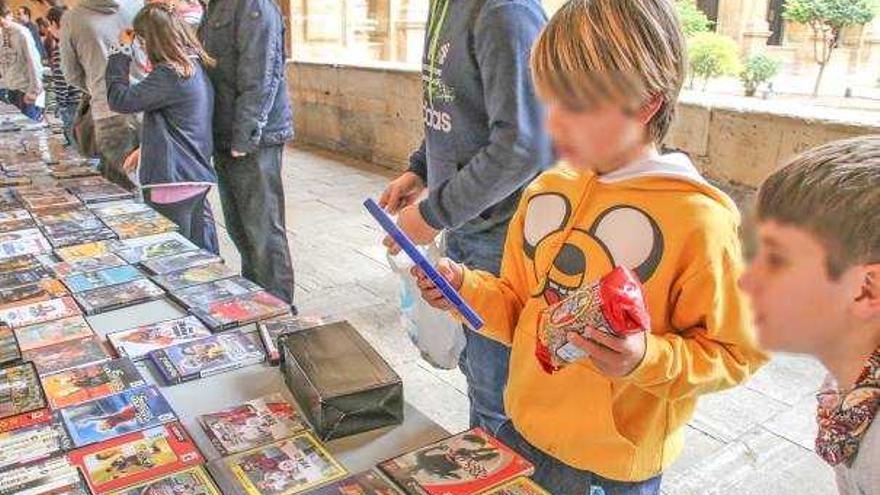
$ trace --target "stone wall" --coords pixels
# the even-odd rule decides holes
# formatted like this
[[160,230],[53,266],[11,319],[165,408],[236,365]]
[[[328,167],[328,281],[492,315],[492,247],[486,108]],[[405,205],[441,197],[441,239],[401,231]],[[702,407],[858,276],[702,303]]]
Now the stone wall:
[[[770,173],[799,151],[836,139],[872,133],[880,134],[880,115],[823,108],[812,109],[788,102],[689,93],[682,96],[678,116],[664,145],[687,152],[708,175],[715,179],[755,187]],[[408,68],[389,66],[360,67],[294,62],[288,67],[288,87],[295,106],[298,141],[319,146],[391,168],[405,168],[410,153],[418,145],[422,135],[421,104],[421,85],[418,73]]]

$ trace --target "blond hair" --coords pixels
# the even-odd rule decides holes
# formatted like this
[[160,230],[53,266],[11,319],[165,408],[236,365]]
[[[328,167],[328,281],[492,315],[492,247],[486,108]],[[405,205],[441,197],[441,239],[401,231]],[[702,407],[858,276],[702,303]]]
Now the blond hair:
[[829,143],[807,151],[796,157],[782,169],[772,174],[762,185],[758,198],[757,215],[760,221],[773,221],[807,230],[820,241],[828,253],[827,268],[831,279],[837,279],[848,268],[858,265],[880,263],[880,135],[871,135]]
[[537,91],[544,98],[553,98],[574,109],[588,108],[606,100],[624,105],[627,111],[634,112],[656,97],[662,98],[661,105],[649,124],[649,137],[657,143],[661,142],[668,131],[686,72],[685,42],[674,3],[670,0],[570,0],[557,11],[540,36],[532,53],[531,64]]
[[153,65],[168,64],[181,78],[189,79],[195,72],[193,56],[206,66],[212,66],[216,63],[205,51],[192,28],[184,22],[174,10],[174,6],[163,2],[158,2],[145,5],[136,16],[133,22],[134,32],[145,41],[147,56]]

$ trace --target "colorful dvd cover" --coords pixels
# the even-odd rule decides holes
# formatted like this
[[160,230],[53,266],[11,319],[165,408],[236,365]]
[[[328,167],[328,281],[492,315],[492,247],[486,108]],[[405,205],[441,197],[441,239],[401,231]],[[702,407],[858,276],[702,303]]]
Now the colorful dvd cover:
[[503,485],[485,492],[483,492],[479,495],[549,495],[551,494],[530,479],[526,477],[519,477]]
[[347,472],[321,445],[311,433],[303,433],[296,436],[220,460],[221,470],[248,495],[289,495],[300,494],[319,486],[345,477]]
[[308,430],[308,426],[297,412],[293,405],[284,398],[280,392],[216,412],[200,416],[198,420],[209,439],[222,456],[238,453],[280,440]]
[[26,305],[62,297],[70,295],[66,288],[60,281],[53,279],[44,279],[29,285],[16,287],[16,288],[0,290],[0,309]]
[[91,336],[76,340],[71,340],[30,350],[22,353],[23,359],[32,361],[36,366],[40,376],[44,376],[85,365],[109,360],[110,356],[106,352],[97,336]]
[[133,199],[135,194],[115,184],[108,182],[89,184],[84,184],[82,181],[77,185],[66,186],[69,191],[80,199],[84,203],[88,204],[129,199]]
[[176,384],[228,371],[261,362],[265,356],[259,345],[241,332],[236,331],[212,336],[159,350],[150,353],[151,360],[167,384]]
[[57,278],[65,278],[86,273],[93,272],[110,268],[126,265],[126,261],[114,254],[107,254],[92,258],[87,258],[76,261],[68,262],[56,262],[48,264],[47,268]]
[[99,241],[65,247],[55,250],[56,255],[63,261],[72,262],[93,258],[110,254],[117,247],[118,241],[103,240]]
[[157,212],[152,210],[148,211],[117,216],[103,219],[105,223],[118,235],[120,239],[125,239],[139,237],[164,233],[178,230],[179,226]]
[[46,253],[51,251],[52,247],[48,240],[41,235],[38,237],[32,237],[24,239],[0,243],[0,260],[25,255],[37,255]]
[[0,273],[4,274],[13,272],[33,270],[43,267],[44,265],[40,258],[47,255],[36,256],[27,254],[19,256],[7,258],[0,260]]
[[198,250],[198,247],[177,232],[161,234],[124,240],[116,251],[117,254],[130,263],[135,264],[162,257],[181,254],[185,252]]
[[21,354],[13,329],[4,324],[0,323],[0,366],[5,366],[6,364],[15,362],[21,359]]
[[60,420],[52,420],[12,431],[0,432],[0,472],[32,463],[36,461],[62,453],[70,449],[72,445],[64,427]]
[[172,298],[186,308],[202,307],[207,306],[214,302],[263,290],[260,286],[240,276],[236,275],[235,276],[176,290],[169,292]]
[[52,276],[50,270],[41,265],[29,268],[20,270],[3,271],[0,275],[0,290],[7,290],[35,283],[48,278]]
[[101,203],[90,205],[88,206],[97,216],[105,219],[118,216],[154,210],[148,205],[131,200],[120,201]]
[[5,495],[65,495],[81,494],[85,493],[75,488],[81,481],[78,470],[72,465],[64,455],[57,455],[37,462],[14,468],[4,472],[0,479],[0,494]]
[[0,310],[0,321],[14,328],[46,322],[81,314],[81,313],[74,300],[68,296],[63,297]]
[[18,341],[20,350],[24,352],[38,348],[73,340],[77,340],[94,335],[93,330],[80,315],[19,328],[15,329],[15,334]]
[[77,447],[105,441],[125,434],[158,426],[177,419],[174,412],[157,387],[150,386],[129,390],[67,408],[61,409],[61,416],[69,434]]
[[347,477],[347,478],[309,492],[308,495],[404,495],[394,485],[382,477],[380,473],[371,471],[367,471]]
[[211,332],[196,318],[192,316],[187,316],[180,318],[172,319],[120,331],[109,333],[106,338],[120,356],[126,356],[134,360],[144,359],[150,352],[174,345],[189,342],[210,336]]
[[109,495],[221,495],[221,493],[203,466],[196,467],[185,469],[142,484],[136,485],[126,489],[110,492]]
[[[131,433],[97,444],[78,449],[69,454],[70,461],[82,470],[91,488],[95,493],[102,494],[131,487],[181,470],[197,466],[204,462],[204,458],[181,424],[177,422],[170,423]],[[148,491],[133,493],[159,495]],[[173,495],[191,495],[188,491]]]
[[6,222],[0,223],[0,233],[3,233],[33,228],[37,225],[36,224],[33,219],[29,218],[28,219],[16,220],[11,220]]
[[24,240],[32,238],[37,238],[42,237],[42,234],[38,228],[29,228],[10,232],[0,233],[0,243],[5,243]]
[[131,360],[124,358],[120,358],[109,361],[87,365],[47,376],[42,379],[45,392],[49,402],[53,409],[59,409],[77,405],[126,391],[143,387],[148,385]]
[[68,246],[91,242],[106,240],[112,240],[116,239],[116,234],[108,228],[103,227],[101,228],[69,232],[56,235],[47,235],[49,241],[55,249],[62,248]]
[[477,493],[490,489],[520,476],[529,476],[535,470],[531,464],[508,447],[478,427],[379,464],[378,468],[408,494],[415,495],[463,495]]
[[116,285],[144,278],[144,275],[136,268],[130,265],[124,265],[83,274],[74,275],[63,280],[64,284],[74,293],[78,293],[109,286]]
[[144,278],[121,284],[99,288],[75,294],[74,296],[86,314],[92,315],[153,300],[160,298],[165,294],[163,290],[147,279]]
[[218,280],[237,276],[237,272],[223,263],[213,263],[184,269],[180,271],[162,275],[154,276],[153,280],[168,291],[181,289]]
[[283,335],[340,321],[339,319],[315,316],[295,316],[289,314],[257,322],[258,330],[267,355],[267,359],[271,365],[278,365],[280,361],[280,352],[278,344],[278,339]]
[[0,368],[0,419],[12,417],[45,408],[47,404],[46,399],[35,368],[31,362]]
[[242,325],[277,316],[290,311],[290,306],[280,299],[264,291],[260,291],[212,303],[204,307],[192,308],[191,312],[202,320],[212,330],[217,331]]
[[142,262],[142,264],[152,275],[162,275],[182,270],[188,268],[214,263],[223,262],[222,258],[206,250],[201,249],[196,251],[190,251],[177,255],[158,258]]

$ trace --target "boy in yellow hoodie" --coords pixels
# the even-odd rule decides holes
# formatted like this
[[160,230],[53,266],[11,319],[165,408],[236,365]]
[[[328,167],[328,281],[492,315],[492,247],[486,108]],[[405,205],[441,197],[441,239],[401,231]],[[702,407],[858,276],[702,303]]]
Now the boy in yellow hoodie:
[[[531,56],[537,90],[546,105],[548,129],[564,162],[540,176],[526,190],[508,231],[500,278],[443,259],[440,270],[485,320],[484,334],[513,347],[505,403],[512,422],[497,435],[536,464],[535,480],[558,495],[610,495],[659,493],[661,474],[681,453],[683,431],[701,395],[733,387],[747,379],[766,358],[756,347],[749,312],[736,283],[743,267],[737,231],[741,217],[730,198],[704,180],[684,154],[659,155],[658,148],[668,129],[685,74],[684,42],[672,0],[572,0],[559,10],[540,37]],[[534,356],[541,311],[583,285],[597,280],[617,266],[632,268],[642,282],[653,328],[622,339],[588,328],[583,336],[571,333],[568,340],[589,356],[549,375]],[[431,282],[415,270],[424,299],[438,307],[450,309]]]

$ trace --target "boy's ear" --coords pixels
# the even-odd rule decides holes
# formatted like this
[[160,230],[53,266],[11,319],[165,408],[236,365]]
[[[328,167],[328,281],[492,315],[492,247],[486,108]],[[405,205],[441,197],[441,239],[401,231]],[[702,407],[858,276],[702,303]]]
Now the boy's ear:
[[660,94],[656,94],[640,107],[636,115],[637,118],[641,124],[647,126],[660,109],[664,102],[664,97]]
[[880,321],[880,264],[872,264],[864,267],[860,271],[861,286],[857,296],[854,301],[854,309],[858,317],[869,321],[873,320]]

